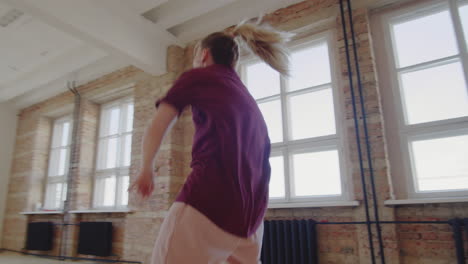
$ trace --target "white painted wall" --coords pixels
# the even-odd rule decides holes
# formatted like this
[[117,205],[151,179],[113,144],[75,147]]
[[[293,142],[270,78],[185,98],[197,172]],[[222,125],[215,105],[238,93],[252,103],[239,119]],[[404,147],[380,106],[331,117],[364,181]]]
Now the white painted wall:
[[17,120],[16,111],[10,106],[5,103],[0,103],[0,248],[2,242],[3,222],[5,207],[8,185],[9,178],[14,145],[16,133],[16,126]]

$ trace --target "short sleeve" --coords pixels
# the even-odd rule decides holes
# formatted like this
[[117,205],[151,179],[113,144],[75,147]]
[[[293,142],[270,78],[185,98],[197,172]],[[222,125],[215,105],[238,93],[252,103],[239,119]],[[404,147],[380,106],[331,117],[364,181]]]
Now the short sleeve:
[[181,75],[179,78],[163,98],[157,100],[155,104],[156,108],[162,103],[167,103],[175,107],[180,114],[187,105],[193,104],[196,99],[197,95],[197,86],[199,86],[198,77],[195,71],[192,70]]

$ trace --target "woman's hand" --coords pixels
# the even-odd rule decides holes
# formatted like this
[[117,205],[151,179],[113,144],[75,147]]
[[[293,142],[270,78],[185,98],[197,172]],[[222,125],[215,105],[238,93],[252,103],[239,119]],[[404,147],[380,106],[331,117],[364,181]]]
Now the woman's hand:
[[137,180],[129,187],[128,191],[132,191],[133,189],[137,189],[137,193],[141,194],[143,198],[146,198],[150,196],[154,190],[154,186],[153,175],[154,175],[153,170],[148,168],[149,169],[142,169],[139,174]]

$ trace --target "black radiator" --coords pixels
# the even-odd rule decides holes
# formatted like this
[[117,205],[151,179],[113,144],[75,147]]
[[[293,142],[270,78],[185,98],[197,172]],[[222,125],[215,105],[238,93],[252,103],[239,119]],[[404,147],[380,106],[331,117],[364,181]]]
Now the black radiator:
[[465,218],[463,219],[466,236],[466,240],[468,241],[468,218]]
[[26,249],[31,250],[35,250],[48,251],[52,249],[53,233],[53,222],[34,222],[28,224],[27,230]]
[[78,253],[80,254],[100,256],[110,256],[112,249],[112,222],[82,222],[78,225],[80,226],[79,232]]
[[316,235],[316,225],[314,220],[272,220],[264,222],[264,235],[261,259],[263,264],[314,264],[318,263],[318,258],[317,254],[318,250]]

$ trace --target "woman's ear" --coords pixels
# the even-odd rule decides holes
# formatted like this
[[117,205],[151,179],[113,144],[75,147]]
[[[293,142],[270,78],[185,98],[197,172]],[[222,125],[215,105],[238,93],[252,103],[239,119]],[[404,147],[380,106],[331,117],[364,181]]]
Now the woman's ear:
[[211,55],[208,48],[204,48],[202,51],[201,58],[202,63],[204,63],[204,64],[208,62]]

